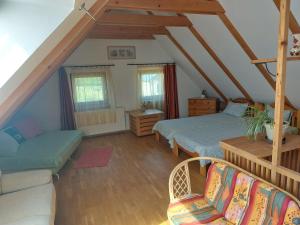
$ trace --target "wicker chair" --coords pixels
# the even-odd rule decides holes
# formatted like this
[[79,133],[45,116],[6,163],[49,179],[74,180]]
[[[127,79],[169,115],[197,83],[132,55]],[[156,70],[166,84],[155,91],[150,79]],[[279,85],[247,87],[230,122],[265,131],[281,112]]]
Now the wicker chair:
[[[197,158],[192,158],[184,161],[177,165],[172,172],[169,179],[169,186],[170,206],[175,204],[175,206],[179,202],[183,202],[187,200],[193,196],[197,195],[196,193],[192,193],[191,188],[191,184],[189,170],[189,163],[195,161],[204,160],[208,160],[214,163],[221,163],[247,175],[253,178],[271,186],[282,192],[292,199],[300,207],[300,201],[289,193],[266,181],[242,169],[237,166],[230,163],[224,160],[215,158],[205,157],[195,157]],[[170,224],[173,224],[169,215],[169,209],[168,211],[168,216]],[[179,210],[179,214],[183,212]],[[219,223],[222,224],[228,224],[226,223]],[[299,210],[296,212],[299,213]],[[173,215],[174,217],[174,212]],[[300,222],[300,217],[299,220]]]

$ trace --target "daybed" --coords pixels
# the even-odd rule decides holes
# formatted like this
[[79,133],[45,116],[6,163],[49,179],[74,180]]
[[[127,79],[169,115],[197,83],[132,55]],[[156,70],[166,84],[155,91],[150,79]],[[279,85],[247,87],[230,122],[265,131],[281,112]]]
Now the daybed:
[[52,175],[50,170],[37,170],[35,171],[20,172],[11,174],[4,174],[0,175],[0,225],[54,225],[56,202],[55,188],[52,182]]
[[61,169],[72,154],[76,149],[81,141],[82,135],[81,131],[73,130],[75,131],[56,131],[46,132],[40,135],[21,143],[16,153],[12,156],[0,156],[0,167],[2,171],[19,171],[35,169],[50,169],[54,175]]
[[[267,182],[223,160],[204,157],[197,157],[197,158],[186,160],[181,163],[172,171],[169,182],[170,204],[168,210],[168,217],[170,224],[174,225],[187,224],[207,224],[230,225],[241,224],[246,225],[251,224],[255,225],[262,224],[272,224],[285,225],[300,224],[300,217],[299,200],[286,192]],[[213,162],[209,169],[207,177],[204,195],[191,193],[191,187],[188,168],[188,163],[196,160],[209,160]]]

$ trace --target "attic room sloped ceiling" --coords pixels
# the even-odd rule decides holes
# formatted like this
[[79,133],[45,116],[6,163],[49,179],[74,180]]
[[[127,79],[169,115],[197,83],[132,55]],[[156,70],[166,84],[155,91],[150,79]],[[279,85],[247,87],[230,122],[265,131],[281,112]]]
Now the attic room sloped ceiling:
[[[253,100],[270,103],[274,101],[274,78],[268,76],[264,67],[258,68],[251,63],[251,59],[245,50],[224,24],[217,14],[225,15],[239,33],[247,46],[257,58],[276,57],[279,12],[276,6],[276,0],[239,0],[233,1],[221,0],[217,1],[197,0],[190,0],[188,5],[185,0],[159,0],[155,1],[141,0],[99,0],[95,1],[87,1],[88,8],[94,4],[90,11],[100,23],[104,5],[115,8],[119,11],[126,9],[125,14],[137,12],[140,16],[150,14],[154,15],[185,16],[190,20],[195,31],[199,33],[217,57],[221,63],[217,61],[198,40],[188,27],[178,27],[167,26],[168,31],[192,59],[205,73],[214,85],[220,90],[219,94],[203,77],[191,62],[174,44],[165,34],[152,34],[160,43],[175,61],[184,69],[187,74],[192,74],[196,81],[212,95],[219,97],[221,92],[226,98],[242,97],[248,94]],[[58,28],[15,74],[16,81],[11,83],[11,88],[0,88],[0,123],[5,121],[27,98],[32,93],[23,95],[17,94],[16,89],[29,74],[33,71],[43,74],[51,74],[65,59],[84,38],[92,27],[93,21],[75,8]],[[300,108],[300,99],[297,93],[297,89],[300,85],[300,61],[288,63],[287,86],[287,100],[293,105]],[[293,26],[293,31],[299,27],[300,19],[300,1],[292,0]],[[58,45],[62,39],[72,28],[76,38],[67,41],[68,45],[64,45],[64,49],[61,53],[57,50],[53,53],[54,46]],[[28,84],[22,88],[36,90],[44,80],[39,75],[39,79],[34,85],[31,81],[23,82],[19,89],[24,83]],[[271,64],[269,69],[275,73],[275,64]],[[45,59],[52,51],[52,58],[46,62]],[[234,83],[228,74],[232,75],[236,79]],[[106,13],[113,12],[115,9],[109,9]],[[10,95],[10,102],[5,101]],[[39,63],[43,60],[44,65]],[[75,32],[76,28],[80,32]]]

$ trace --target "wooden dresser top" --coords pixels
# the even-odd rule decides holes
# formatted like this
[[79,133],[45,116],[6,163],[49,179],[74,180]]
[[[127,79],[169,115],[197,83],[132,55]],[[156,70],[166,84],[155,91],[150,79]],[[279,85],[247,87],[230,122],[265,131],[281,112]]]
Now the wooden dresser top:
[[160,110],[154,109],[149,109],[143,112],[142,110],[137,110],[131,111],[129,112],[131,116],[138,117],[144,116],[148,116],[160,114],[164,114],[164,112]]

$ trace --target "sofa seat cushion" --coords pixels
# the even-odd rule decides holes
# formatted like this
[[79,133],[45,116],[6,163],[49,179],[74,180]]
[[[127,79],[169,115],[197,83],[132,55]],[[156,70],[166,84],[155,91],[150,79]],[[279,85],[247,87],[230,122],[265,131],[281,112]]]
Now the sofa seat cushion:
[[55,131],[47,132],[43,134],[29,140],[21,144],[17,153],[14,157],[0,157],[0,168],[5,171],[15,171],[35,169],[47,169],[60,168],[68,159],[71,156],[81,139],[82,135],[81,131],[73,130],[75,131]]
[[[230,224],[224,219],[222,214],[217,211],[213,206],[210,206],[206,199],[201,195],[192,195],[180,200],[178,200],[170,204],[168,210],[168,216],[169,220],[173,225],[194,224],[205,224],[209,223],[216,224]],[[214,223],[214,221],[219,221],[218,223]]]
[[52,175],[50,170],[31,170],[33,171],[15,172],[17,173],[6,174],[2,174],[0,181],[2,189],[2,193],[5,193],[12,192],[24,189],[30,188],[30,187],[42,185],[50,183],[52,180]]
[[36,225],[54,225],[55,205],[55,190],[53,184],[47,184],[45,185],[39,186],[21,191],[5,194],[0,196],[0,212],[1,224],[5,225],[26,224],[30,223]]

